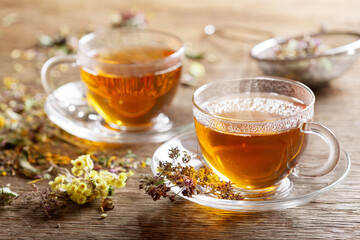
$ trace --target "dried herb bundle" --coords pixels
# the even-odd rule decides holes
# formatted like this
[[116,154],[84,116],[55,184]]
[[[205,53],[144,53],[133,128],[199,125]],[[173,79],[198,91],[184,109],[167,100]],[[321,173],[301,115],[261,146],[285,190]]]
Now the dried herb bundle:
[[[175,201],[175,196],[180,193],[187,197],[193,197],[202,194],[210,194],[220,199],[237,200],[241,200],[244,198],[232,188],[231,182],[221,181],[217,175],[204,163],[198,155],[195,155],[185,152],[180,160],[181,155],[178,147],[169,149],[169,157],[171,161],[159,161],[158,174],[155,176],[146,175],[141,177],[139,188],[144,190],[154,201],[158,200],[162,197],[167,198],[173,202]],[[186,165],[193,157],[199,160],[203,163],[203,167],[197,170],[192,165]],[[179,193],[175,194],[170,193],[172,187],[178,186],[181,189]],[[180,161],[185,164],[183,166]]]

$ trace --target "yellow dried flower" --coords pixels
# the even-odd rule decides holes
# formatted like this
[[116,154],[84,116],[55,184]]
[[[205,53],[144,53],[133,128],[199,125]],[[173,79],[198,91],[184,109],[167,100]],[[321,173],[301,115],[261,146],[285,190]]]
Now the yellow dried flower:
[[109,186],[108,185],[104,180],[103,182],[102,182],[97,186],[100,191],[105,191],[103,192],[108,191]]
[[87,198],[84,196],[82,195],[78,197],[76,202],[79,204],[85,204],[87,202]]
[[71,197],[72,195],[75,199],[76,202],[78,198],[78,197],[82,195],[81,193],[79,194],[77,187],[76,190],[72,193]]
[[86,159],[85,160],[86,166],[87,166],[89,170],[92,170],[94,166],[93,161],[91,158],[90,154],[88,154],[87,156],[86,154]]
[[94,189],[93,192],[93,196],[96,198],[100,197],[100,191],[98,189]]
[[112,178],[109,182],[108,180],[108,184],[114,186],[115,186],[117,181],[119,181],[115,178]]
[[123,172],[119,174],[119,178],[117,178],[121,181],[126,181],[127,177],[127,174]]
[[74,176],[81,176],[83,174],[83,170],[73,167],[71,170]]
[[83,158],[80,158],[79,156],[79,158],[72,162],[72,163],[74,167],[74,168],[81,169],[81,170],[85,167],[86,163]]
[[96,199],[97,197],[94,195],[92,195],[88,197],[87,200],[89,202],[90,202]]
[[2,128],[6,126],[6,122],[5,118],[1,115],[0,116],[0,128]]
[[77,197],[75,195],[71,195],[70,198],[72,201],[77,202]]
[[93,170],[93,161],[89,155],[83,155],[74,160],[70,160],[73,165],[71,172],[75,177],[70,180],[67,176],[63,175],[58,175],[54,181],[49,182],[49,184],[54,191],[62,191],[67,193],[71,200],[79,204],[83,204],[94,200],[98,198],[106,198],[108,195],[110,186],[113,186],[113,188],[120,188],[125,186],[125,182],[127,178],[127,173],[122,173],[118,175],[110,172],[106,170],[102,170],[98,171]]
[[77,189],[77,185],[73,184],[70,184],[67,188],[67,193],[68,195],[72,195]]
[[74,195],[79,196],[83,195],[83,193],[79,188],[78,186],[76,190],[73,194]]
[[120,180],[121,181],[117,181],[115,185],[116,188],[121,188],[125,186],[125,182]]
[[92,193],[92,189],[88,188],[84,191],[83,190],[83,195],[87,197],[91,195]]
[[89,175],[90,178],[93,179],[98,176],[98,172],[94,170],[92,170]]
[[92,180],[96,185],[100,184],[101,180],[102,181],[101,177],[97,176],[92,179]]
[[87,184],[85,182],[81,182],[78,186],[78,191],[79,189],[82,193],[83,192],[87,190]]
[[82,169],[88,168],[86,169],[88,170],[92,170],[93,168],[93,162],[89,154],[85,155],[83,155],[78,157],[76,160],[72,160],[71,162],[75,168]]
[[67,192],[67,184],[59,184],[57,188],[57,190],[61,191],[62,192]]
[[48,183],[51,188],[51,189],[55,191],[55,189],[57,185],[58,184],[53,181],[51,181]]
[[73,178],[72,180],[72,184],[76,184],[76,185],[80,184],[81,180],[78,178]]
[[65,175],[59,175],[55,178],[54,182],[60,184],[61,183],[65,183],[63,182],[67,181],[67,179]]

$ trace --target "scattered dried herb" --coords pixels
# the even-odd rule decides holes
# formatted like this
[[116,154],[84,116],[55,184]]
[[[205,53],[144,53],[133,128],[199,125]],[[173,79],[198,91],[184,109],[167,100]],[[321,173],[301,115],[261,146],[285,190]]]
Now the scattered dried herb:
[[137,169],[139,165],[142,166],[142,161],[138,158],[139,157],[130,150],[128,150],[128,152],[124,155],[110,154],[112,155],[105,154],[102,150],[102,152],[97,151],[92,153],[91,156],[94,162],[94,169],[96,170],[105,169],[112,173],[118,174],[122,172],[127,172],[128,175],[131,176],[133,175],[135,170]]
[[[72,145],[77,147],[79,154],[83,154],[94,151],[92,156],[95,162],[95,169],[107,169],[113,173],[117,173],[125,171],[135,170],[140,163],[139,162],[136,155],[130,151],[124,156],[115,155],[106,151],[100,144],[96,144],[70,135],[60,129],[49,121],[43,109],[45,95],[37,93],[33,90],[20,83],[16,78],[7,77],[3,79],[3,86],[0,86],[1,95],[0,96],[0,176],[13,176],[19,173],[24,176],[37,179],[46,178],[44,175],[52,172],[47,169],[52,168],[53,164],[60,166],[66,166],[70,164],[70,156],[64,155],[61,149],[65,149]],[[60,143],[63,148],[59,148]]]
[[43,109],[44,95],[30,90],[16,78],[7,77],[3,79],[3,84],[0,88],[1,93],[0,98],[0,175],[4,176],[19,173],[27,177],[38,178],[42,177],[42,171],[50,167],[50,162],[60,165],[66,165],[70,163],[70,158],[59,153],[51,152],[59,142],[54,133],[58,135],[67,135],[49,121]]
[[[203,162],[199,156],[190,153],[184,152],[181,155],[179,148],[176,147],[169,150],[169,155],[170,161],[167,160],[159,162],[158,173],[156,176],[152,176],[146,175],[141,177],[139,188],[144,189],[146,194],[150,196],[154,201],[158,200],[162,197],[165,198],[169,198],[170,201],[175,202],[175,196],[180,193],[184,196],[191,197],[202,194],[209,194],[220,199],[241,200],[244,198],[239,193],[235,192],[231,184],[231,182],[221,181],[217,175]],[[192,166],[188,164],[194,157],[203,163],[203,167],[197,170]],[[175,187],[175,186],[181,189],[179,193],[175,194],[171,194],[171,188]]]

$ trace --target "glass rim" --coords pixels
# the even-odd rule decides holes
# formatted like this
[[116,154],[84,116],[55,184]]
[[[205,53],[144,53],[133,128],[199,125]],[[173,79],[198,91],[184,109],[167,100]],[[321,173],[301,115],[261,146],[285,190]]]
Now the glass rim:
[[[234,78],[223,80],[209,82],[199,87],[194,93],[192,97],[192,101],[193,105],[197,110],[206,115],[212,118],[217,119],[224,121],[228,121],[245,124],[246,123],[254,124],[257,123],[269,123],[285,119],[291,118],[307,111],[314,106],[315,100],[315,95],[311,89],[307,86],[301,82],[285,78],[280,77],[268,76],[258,76],[256,77],[242,77]],[[243,120],[231,118],[223,117],[216,115],[204,110],[202,107],[200,107],[195,98],[202,92],[214,85],[220,82],[236,82],[244,80],[255,80],[276,81],[283,82],[298,86],[306,90],[310,94],[311,98],[311,103],[307,104],[305,108],[300,111],[293,114],[282,117],[266,120]]]
[[117,66],[122,67],[147,66],[162,62],[179,57],[184,53],[185,49],[184,42],[177,36],[167,32],[156,30],[149,29],[129,28],[125,28],[123,29],[106,29],[102,31],[92,32],[80,38],[78,46],[78,53],[83,55],[90,59],[94,60],[98,62],[99,61],[90,56],[87,52],[82,49],[82,45],[94,39],[100,35],[104,35],[108,34],[112,32],[147,32],[151,34],[155,34],[162,35],[175,40],[178,42],[180,47],[173,53],[163,58],[158,59],[145,63],[131,63],[123,64],[109,63],[101,62],[101,64],[106,65]]

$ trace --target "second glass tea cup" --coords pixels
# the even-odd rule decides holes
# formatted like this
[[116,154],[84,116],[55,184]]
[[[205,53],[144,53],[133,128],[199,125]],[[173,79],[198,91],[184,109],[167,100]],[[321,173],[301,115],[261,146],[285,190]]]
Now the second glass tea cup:
[[108,126],[114,129],[125,131],[142,131],[150,129],[159,122],[164,122],[165,115],[176,93],[179,83],[184,55],[184,49],[182,41],[176,36],[161,31],[134,29],[112,29],[88,34],[79,40],[77,56],[60,56],[49,59],[43,66],[41,74],[43,87],[49,95],[55,90],[51,88],[50,72],[56,65],[66,63],[75,64],[80,67],[81,78],[87,89],[86,95],[88,102],[104,120]]

